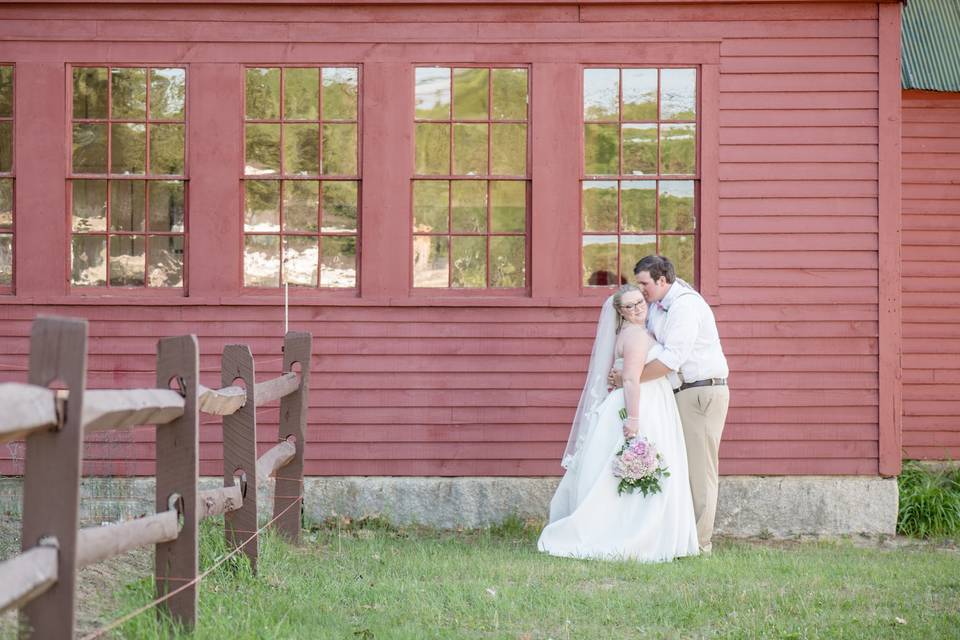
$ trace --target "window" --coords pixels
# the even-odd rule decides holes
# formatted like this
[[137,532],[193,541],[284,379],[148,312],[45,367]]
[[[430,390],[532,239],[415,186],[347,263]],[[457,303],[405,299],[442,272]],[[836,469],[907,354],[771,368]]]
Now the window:
[[186,182],[185,165],[185,118],[186,74],[183,68],[123,67],[76,67],[72,69],[72,154],[70,182],[70,207],[73,233],[71,281],[74,286],[141,287],[161,288],[184,287],[184,263]]
[[356,288],[360,181],[359,138],[359,69],[355,67],[261,67],[246,69],[245,96],[244,241],[244,285],[248,287],[279,287],[282,283],[312,287],[335,288]]
[[13,85],[14,67],[9,65],[0,65],[0,290],[10,290],[13,282],[14,208],[13,145],[14,129],[13,125],[14,89]]
[[483,288],[519,289],[526,286],[529,175],[528,162],[528,73],[526,68],[452,67],[420,67],[415,70],[415,176],[412,187],[413,219],[413,286],[420,287],[478,289]]
[[696,269],[696,224],[698,212],[697,123],[697,70],[692,68],[585,68],[583,75],[583,170],[581,198],[583,286],[604,286],[627,282],[637,261],[645,255],[657,253],[667,256],[674,262],[679,276],[693,283]]

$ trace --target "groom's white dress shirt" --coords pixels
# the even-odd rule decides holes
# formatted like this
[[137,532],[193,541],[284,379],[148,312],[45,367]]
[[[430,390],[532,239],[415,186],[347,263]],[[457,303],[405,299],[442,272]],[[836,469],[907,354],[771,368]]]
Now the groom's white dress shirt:
[[675,390],[684,382],[693,382],[710,378],[726,378],[730,372],[722,350],[714,316],[709,306],[702,296],[679,278],[672,285],[661,302],[649,304],[647,325],[664,349],[655,357],[672,371],[667,377]]

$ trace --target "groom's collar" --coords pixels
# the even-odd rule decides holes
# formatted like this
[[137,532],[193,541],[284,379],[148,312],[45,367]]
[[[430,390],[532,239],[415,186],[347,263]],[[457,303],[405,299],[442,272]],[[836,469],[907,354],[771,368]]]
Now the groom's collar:
[[697,294],[697,292],[685,282],[678,278],[671,286],[663,298],[658,304],[661,309],[665,311],[668,311],[671,305],[680,297],[689,293]]

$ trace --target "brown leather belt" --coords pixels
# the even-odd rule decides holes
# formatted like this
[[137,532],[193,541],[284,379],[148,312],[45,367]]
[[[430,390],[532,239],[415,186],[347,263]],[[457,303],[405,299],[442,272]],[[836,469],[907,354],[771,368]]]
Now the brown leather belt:
[[727,382],[725,378],[713,378],[692,382],[684,383],[678,388],[673,390],[675,394],[690,388],[710,386],[726,386]]

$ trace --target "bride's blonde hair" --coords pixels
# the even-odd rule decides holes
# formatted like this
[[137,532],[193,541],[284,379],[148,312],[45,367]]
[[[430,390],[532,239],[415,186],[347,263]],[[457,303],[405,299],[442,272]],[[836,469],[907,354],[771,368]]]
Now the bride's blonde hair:
[[[618,334],[622,328],[624,322],[624,318],[620,310],[621,306],[622,297],[629,292],[643,292],[637,285],[627,283],[621,286],[613,295],[613,304],[617,311],[616,320],[617,324],[616,331]],[[645,298],[641,300],[646,304]]]

